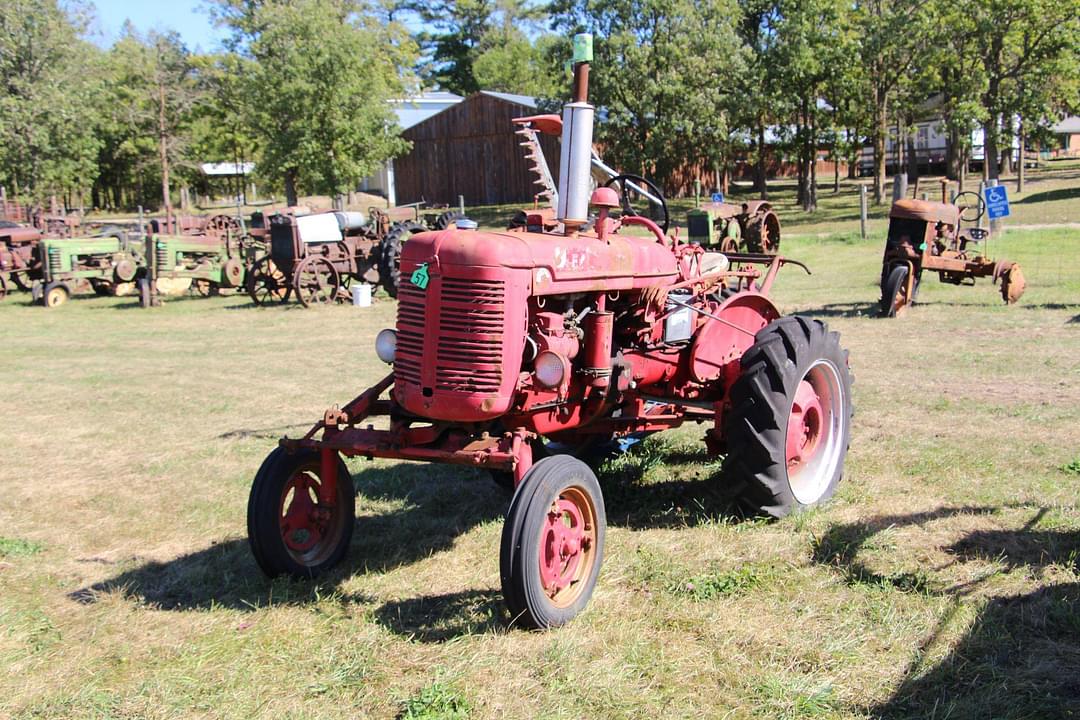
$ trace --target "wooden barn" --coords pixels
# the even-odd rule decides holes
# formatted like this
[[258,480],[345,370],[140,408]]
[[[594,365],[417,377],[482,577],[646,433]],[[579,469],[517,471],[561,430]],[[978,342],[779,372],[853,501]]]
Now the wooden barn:
[[[524,96],[481,91],[405,130],[401,135],[412,143],[411,151],[393,161],[397,204],[404,204],[422,200],[432,203],[457,204],[459,194],[468,206],[510,203],[531,203],[539,189],[511,120],[515,118],[539,113],[535,99]],[[541,136],[543,149],[553,176],[558,177],[559,141],[555,137]]]

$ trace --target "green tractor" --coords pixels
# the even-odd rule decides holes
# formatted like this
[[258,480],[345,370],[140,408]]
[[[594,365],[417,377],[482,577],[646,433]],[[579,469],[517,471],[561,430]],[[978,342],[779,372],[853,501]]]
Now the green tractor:
[[745,253],[774,255],[778,252],[780,241],[780,222],[770,203],[758,200],[737,204],[721,202],[710,202],[688,212],[687,219],[688,238],[690,242],[726,253]]
[[139,241],[132,238],[120,228],[105,228],[100,236],[69,238],[42,238],[35,249],[38,254],[39,277],[30,276],[34,282],[32,292],[34,301],[51,308],[64,304],[70,297],[87,284],[99,295],[121,295],[131,291],[133,284],[144,271],[145,264],[143,250]]
[[225,234],[183,235],[153,234],[147,237],[145,254],[147,259],[146,273],[138,282],[141,306],[148,307],[155,303],[159,280],[189,280],[192,291],[204,297],[220,294],[221,290],[243,288],[248,266],[253,260],[240,237],[230,232]]

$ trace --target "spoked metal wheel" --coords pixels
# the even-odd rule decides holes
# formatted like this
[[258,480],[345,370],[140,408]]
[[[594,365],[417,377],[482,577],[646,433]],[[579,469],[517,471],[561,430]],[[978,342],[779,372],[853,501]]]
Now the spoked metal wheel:
[[4,275],[0,275],[0,300],[3,300],[6,296],[8,291],[7,286],[7,281]]
[[728,452],[723,465],[724,480],[741,490],[740,501],[751,512],[780,518],[831,498],[840,480],[849,440],[852,406],[850,392],[851,381],[846,352],[840,347],[839,336],[820,321],[791,315],[774,321],[756,334],[754,345],[741,357],[741,373],[731,388],[732,408],[725,421]]
[[606,519],[602,496],[595,476],[589,467],[573,457],[556,456],[542,459],[532,466],[515,493],[503,530],[501,557],[501,572],[503,593],[514,623],[535,628],[560,626],[568,622],[584,609],[595,587],[602,560]]
[[10,277],[16,287],[25,292],[30,292],[32,288],[33,282],[30,280],[29,273],[25,271],[11,273]]
[[340,276],[337,270],[330,261],[322,257],[307,257],[296,268],[293,280],[293,287],[299,300],[303,306],[307,307],[330,304],[337,300],[341,286]]
[[284,302],[291,291],[284,275],[276,266],[270,258],[266,257],[257,262],[247,275],[246,282],[246,290],[256,305],[265,305],[275,302]]
[[285,574],[300,578],[312,577],[334,566],[344,557],[350,543],[354,525],[355,497],[350,475],[340,458],[336,458],[336,477],[333,481],[323,478],[320,454],[313,451],[302,451],[290,454],[282,448],[277,448],[266,458],[253,483],[248,508],[248,528],[250,545],[260,568],[270,577]]

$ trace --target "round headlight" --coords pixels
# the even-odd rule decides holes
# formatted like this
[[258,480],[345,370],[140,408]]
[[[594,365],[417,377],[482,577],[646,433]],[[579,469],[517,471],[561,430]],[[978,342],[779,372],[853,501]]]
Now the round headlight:
[[396,330],[392,329],[384,329],[378,333],[375,344],[376,353],[379,359],[388,364],[392,364],[395,358],[397,338]]
[[548,388],[558,388],[569,374],[569,361],[561,355],[550,350],[545,350],[538,354],[534,362],[536,379],[539,383]]

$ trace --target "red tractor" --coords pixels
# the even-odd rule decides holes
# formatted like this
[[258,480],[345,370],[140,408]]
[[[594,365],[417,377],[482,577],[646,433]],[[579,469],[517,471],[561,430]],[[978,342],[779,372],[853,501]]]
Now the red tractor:
[[[852,410],[847,353],[824,323],[801,316],[783,317],[767,294],[785,258],[741,255],[736,261],[665,234],[653,220],[633,214],[612,217],[622,202],[612,187],[588,192],[593,109],[587,102],[588,55],[575,58],[575,101],[564,108],[557,232],[486,232],[456,228],[415,234],[402,249],[396,327],[379,332],[375,352],[393,371],[343,407],[332,407],[302,438],[283,438],[255,474],[248,507],[249,542],[259,566],[268,574],[308,578],[330,569],[347,554],[354,526],[355,491],[342,457],[394,458],[482,467],[515,486],[501,538],[502,594],[515,623],[540,628],[566,624],[585,607],[597,582],[605,546],[605,506],[595,472],[575,454],[590,441],[653,433],[693,422],[705,425],[704,442],[709,454],[724,457],[722,477],[751,512],[780,517],[823,502],[836,491],[848,445]],[[590,205],[598,213],[591,230],[584,232]],[[388,430],[369,424],[376,415],[388,418]]]

